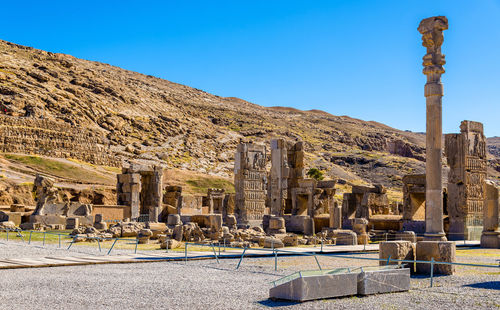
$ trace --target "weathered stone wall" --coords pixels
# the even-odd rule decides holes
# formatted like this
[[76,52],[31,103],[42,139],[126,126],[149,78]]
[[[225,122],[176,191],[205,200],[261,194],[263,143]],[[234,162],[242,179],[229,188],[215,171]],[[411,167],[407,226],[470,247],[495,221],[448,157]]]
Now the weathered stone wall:
[[101,214],[103,221],[108,222],[120,221],[127,218],[131,219],[131,210],[130,206],[116,205],[93,205],[92,214],[95,217],[96,214]]
[[487,170],[486,147],[486,141],[483,131],[483,127],[482,123],[469,121],[463,121],[460,126],[461,134],[447,134],[445,137],[445,148],[446,154],[450,168],[448,184],[448,212],[450,220],[449,239],[454,240],[464,238],[478,240],[482,232],[483,218],[483,206],[485,198]]
[[24,117],[16,117],[4,115],[0,115],[0,152],[40,155],[63,158],[73,158],[94,164],[119,167],[121,164],[121,159],[113,154],[110,149],[109,144],[104,137],[84,128],[72,126],[63,122],[53,121],[53,120]]
[[235,196],[236,208],[235,212],[238,217],[238,223],[245,224],[260,224],[266,211],[266,200],[267,172],[265,167],[266,163],[266,146],[249,143],[243,143],[238,146],[235,158],[235,165],[234,169],[236,197]]

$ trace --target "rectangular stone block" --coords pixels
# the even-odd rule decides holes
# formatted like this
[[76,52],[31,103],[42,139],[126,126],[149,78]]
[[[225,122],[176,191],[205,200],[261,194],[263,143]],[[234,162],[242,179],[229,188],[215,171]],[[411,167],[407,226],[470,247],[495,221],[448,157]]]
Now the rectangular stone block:
[[[441,262],[455,262],[456,253],[456,249],[455,242],[451,241],[418,241],[416,247],[416,252],[417,260],[429,261],[434,257],[434,261]],[[434,264],[434,274],[439,274],[452,275],[455,271],[455,265],[450,265]],[[424,274],[430,274],[431,266],[429,263],[417,263],[417,273]]]
[[369,295],[374,294],[395,292],[408,291],[410,287],[410,269],[406,268],[399,269],[393,269],[368,271],[364,271],[358,274],[357,291],[359,295]]
[[117,177],[119,183],[129,183],[130,181],[130,174],[118,174]]
[[269,219],[269,228],[273,230],[285,229],[285,220],[281,217],[272,217],[270,218]]
[[358,273],[343,273],[341,274],[329,274],[297,278],[293,280],[274,287],[270,289],[270,299],[280,299],[296,301],[306,301],[311,300],[345,296],[357,295],[357,285]]
[[103,214],[95,214],[95,223],[98,223],[103,222]]
[[79,224],[79,218],[78,218],[71,217],[66,219],[66,229],[73,229],[78,228]]
[[[382,265],[387,265],[387,261],[386,261],[389,257],[394,260],[414,260],[416,251],[415,250],[415,244],[409,241],[389,241],[385,242],[381,242],[379,245],[379,258],[385,261],[379,261],[379,265],[384,266]],[[397,264],[402,264],[397,262],[389,262],[390,265]]]

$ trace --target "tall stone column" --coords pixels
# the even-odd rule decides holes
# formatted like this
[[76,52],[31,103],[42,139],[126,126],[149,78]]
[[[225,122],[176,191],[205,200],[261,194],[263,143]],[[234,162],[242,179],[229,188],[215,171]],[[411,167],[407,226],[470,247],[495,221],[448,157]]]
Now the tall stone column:
[[425,18],[419,25],[418,30],[422,35],[423,46],[427,48],[427,53],[423,58],[423,72],[427,77],[427,82],[425,86],[426,108],[426,210],[425,214],[426,222],[426,229],[425,238],[428,240],[446,240],[445,234],[443,228],[443,209],[442,186],[442,105],[443,87],[441,83],[441,76],[445,71],[443,67],[445,63],[445,57],[441,52],[441,46],[443,42],[443,31],[448,29],[448,21],[446,17],[442,16]]

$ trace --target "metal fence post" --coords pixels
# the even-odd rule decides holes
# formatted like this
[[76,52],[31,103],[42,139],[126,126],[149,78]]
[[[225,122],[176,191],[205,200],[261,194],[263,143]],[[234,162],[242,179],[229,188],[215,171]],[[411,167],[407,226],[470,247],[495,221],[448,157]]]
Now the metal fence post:
[[224,250],[222,251],[226,252],[226,240],[225,237],[223,241],[224,243]]
[[185,242],[185,264],[187,264],[187,256],[188,246],[188,242]]
[[28,244],[32,243],[31,242],[32,235],[32,231],[30,231],[29,240]]
[[139,243],[139,239],[136,239],[136,241],[134,253],[135,255],[137,252],[138,245]]
[[391,256],[390,254],[387,260],[387,265],[389,265],[390,264]]
[[322,268],[320,264],[316,255],[316,253],[314,253],[314,257],[318,266],[321,271],[322,269]]
[[43,237],[43,247],[45,245],[46,233],[44,230]]
[[6,229],[6,236],[8,242],[9,240],[9,229]]
[[323,239],[321,239],[321,252],[323,252]]
[[116,238],[112,245],[107,254],[108,256],[110,254],[115,245],[118,240],[118,238]]
[[59,248],[61,248],[61,236],[62,235],[58,234]]
[[100,253],[101,251],[101,246],[100,241],[100,237],[98,237],[97,240],[99,248]]
[[431,264],[430,277],[430,287],[433,287],[433,271],[434,263],[434,259],[432,256],[431,260]]
[[236,269],[239,269],[241,263],[243,259],[245,253],[247,249],[247,247],[245,247],[242,254],[239,262]]
[[277,250],[274,250],[275,258],[275,271],[277,271]]
[[213,243],[211,244],[214,254],[214,255],[218,264],[219,264],[219,261],[217,253],[215,249],[215,247]]
[[75,235],[73,239],[70,243],[70,244],[67,249],[68,250],[69,250],[75,241],[77,237],[77,235]]

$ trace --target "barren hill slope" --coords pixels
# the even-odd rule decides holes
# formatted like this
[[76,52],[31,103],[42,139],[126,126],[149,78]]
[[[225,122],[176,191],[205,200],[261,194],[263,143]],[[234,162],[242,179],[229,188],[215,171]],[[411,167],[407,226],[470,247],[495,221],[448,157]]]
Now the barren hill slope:
[[[241,140],[268,144],[269,139],[279,137],[293,141],[302,139],[305,143],[307,167],[318,167],[333,177],[339,177],[355,182],[380,182],[391,187],[400,187],[402,175],[408,173],[422,173],[424,167],[425,135],[401,131],[376,122],[368,122],[344,116],[336,116],[319,110],[301,111],[293,108],[277,107],[266,108],[237,98],[228,98],[216,96],[197,89],[101,63],[79,59],[68,55],[47,52],[6,42],[0,40],[0,107],[4,117],[41,119],[85,131],[85,137],[95,138],[111,155],[122,160],[128,158],[143,161],[158,161],[170,167],[229,177],[232,173],[235,148]],[[67,154],[60,152],[61,156],[87,159],[86,148],[74,150]],[[34,148],[30,152],[37,152],[42,150]]]

